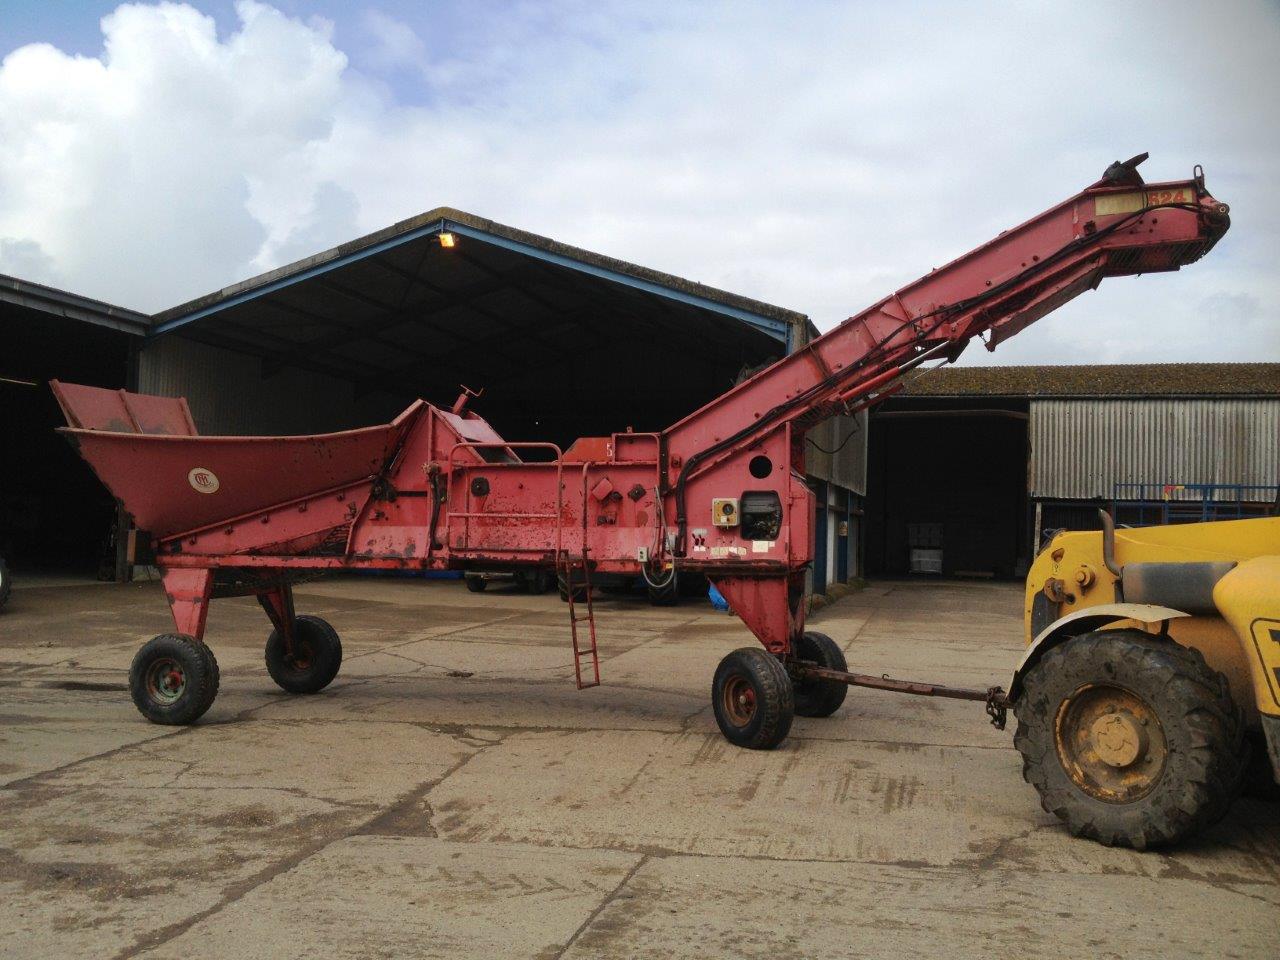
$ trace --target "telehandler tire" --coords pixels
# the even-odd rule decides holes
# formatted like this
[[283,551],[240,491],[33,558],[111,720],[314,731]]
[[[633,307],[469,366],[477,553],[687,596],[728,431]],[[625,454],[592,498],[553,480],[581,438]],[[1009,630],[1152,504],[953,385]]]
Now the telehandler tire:
[[188,725],[200,718],[210,707],[217,695],[220,679],[219,668],[212,652],[208,646],[190,636],[178,634],[166,634],[155,637],[140,648],[132,662],[129,673],[129,685],[132,698],[139,711],[151,722],[166,725]]
[[342,648],[338,634],[328,622],[316,616],[300,615],[294,619],[294,648],[292,657],[286,653],[284,641],[277,630],[273,630],[266,643],[265,658],[268,672],[275,683],[287,692],[297,694],[313,694],[323,689],[337,676],[342,660]]
[[760,647],[744,647],[730,653],[720,662],[714,675],[712,690],[713,709],[721,732],[732,744],[752,749],[773,749],[785,739],[791,727],[795,710],[791,680],[780,660]]
[[1015,743],[1024,760],[1023,776],[1039,793],[1043,808],[1063,821],[1071,833],[1103,843],[1139,849],[1177,842],[1211,825],[1224,815],[1239,792],[1248,756],[1242,714],[1231,699],[1225,676],[1210,669],[1198,651],[1133,629],[1086,633],[1048,651],[1026,677],[1014,708],[1018,721]]
[[[819,718],[831,716],[843,703],[848,692],[848,685],[837,681],[818,679],[794,681],[795,714],[805,717]],[[843,653],[835,641],[823,633],[808,631],[801,636],[795,645],[794,654],[797,659],[814,662],[822,667],[847,672],[847,663]]]
[[464,577],[464,582],[466,589],[470,592],[477,593],[485,591],[489,582],[482,576],[473,576],[469,575]]

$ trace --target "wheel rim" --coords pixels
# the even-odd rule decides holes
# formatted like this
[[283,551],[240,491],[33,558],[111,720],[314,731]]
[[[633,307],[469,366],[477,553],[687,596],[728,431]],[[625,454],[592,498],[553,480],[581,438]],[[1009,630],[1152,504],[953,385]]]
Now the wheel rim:
[[1147,702],[1129,690],[1115,685],[1090,685],[1082,686],[1059,706],[1055,724],[1055,745],[1064,770],[1079,788],[1096,799],[1112,803],[1131,803],[1147,795],[1159,781],[1164,770],[1168,754],[1167,742],[1157,714]]
[[187,679],[183,667],[175,660],[167,657],[158,659],[152,663],[147,672],[146,686],[149,696],[154,700],[165,705],[174,703],[181,698],[186,689]]
[[298,671],[306,671],[310,669],[312,660],[313,652],[310,644],[306,642],[295,639],[294,644],[293,653],[290,659],[290,664],[292,668]]
[[745,676],[733,675],[725,682],[722,692],[722,704],[726,717],[736,726],[741,727],[749,724],[756,712],[757,702],[755,689]]

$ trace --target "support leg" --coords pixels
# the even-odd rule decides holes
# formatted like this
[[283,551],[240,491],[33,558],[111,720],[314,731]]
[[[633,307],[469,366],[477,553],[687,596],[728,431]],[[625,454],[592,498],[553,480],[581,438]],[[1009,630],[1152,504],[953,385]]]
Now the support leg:
[[282,642],[286,655],[292,658],[294,651],[296,620],[293,595],[291,586],[287,584],[256,594],[258,601],[270,619]]
[[308,694],[317,692],[325,687],[336,677],[341,665],[342,649],[338,635],[330,624],[315,615],[295,615],[294,598],[291,587],[286,585],[268,588],[257,594],[257,599],[271,621],[274,628],[267,641],[265,652],[266,665],[271,678],[286,692]]
[[213,580],[212,569],[166,569],[163,574],[163,583],[177,633],[202,641],[206,624]]
[[738,615],[769,652],[779,656],[787,656],[793,643],[804,631],[804,578],[802,572],[788,577],[711,577],[712,581],[729,604],[732,611]]

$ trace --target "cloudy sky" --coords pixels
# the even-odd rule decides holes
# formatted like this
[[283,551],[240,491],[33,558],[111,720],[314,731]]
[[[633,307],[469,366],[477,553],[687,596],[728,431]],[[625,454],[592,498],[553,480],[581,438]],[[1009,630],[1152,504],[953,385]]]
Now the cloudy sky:
[[568,242],[809,313],[823,330],[929,269],[1095,180],[1108,162],[1148,150],[1147,179],[1179,179],[1203,163],[1212,192],[1232,206],[1233,229],[1208,259],[1176,275],[1110,281],[988,355],[973,350],[965,361],[1020,363],[1280,359],[1280,4],[1273,0],[1207,3],[750,3],[471,2],[446,0],[207,2],[121,5],[80,0],[5,0],[0,9],[0,271],[147,311],[163,308],[446,203]]

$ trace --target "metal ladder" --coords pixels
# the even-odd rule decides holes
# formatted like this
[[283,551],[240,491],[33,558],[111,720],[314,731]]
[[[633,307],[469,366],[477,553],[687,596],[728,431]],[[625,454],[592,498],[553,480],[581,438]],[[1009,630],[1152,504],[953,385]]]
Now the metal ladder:
[[[579,690],[600,685],[600,675],[597,640],[594,618],[589,566],[586,561],[584,549],[584,557],[574,557],[564,550],[559,555],[558,571],[566,591],[570,623],[576,686]],[[586,616],[578,616],[574,595],[578,588],[585,590]],[[587,623],[589,644],[583,645],[580,641],[578,624]],[[590,655],[590,678],[584,682],[583,659]],[[575,573],[581,573],[580,579],[575,579]]]

